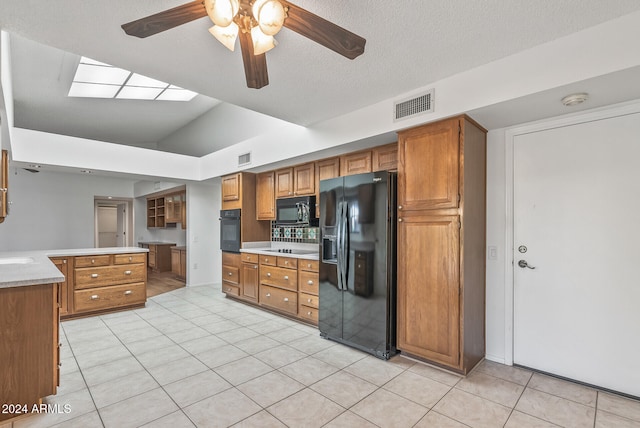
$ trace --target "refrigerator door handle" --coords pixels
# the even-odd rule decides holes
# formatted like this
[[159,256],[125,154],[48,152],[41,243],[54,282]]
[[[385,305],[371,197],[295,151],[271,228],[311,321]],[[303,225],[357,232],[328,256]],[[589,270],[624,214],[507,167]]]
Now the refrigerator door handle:
[[342,219],[342,202],[339,202],[337,207],[338,213],[337,231],[336,242],[337,249],[336,250],[337,272],[337,280],[338,290],[343,290],[342,277]]
[[348,218],[348,206],[347,202],[343,202],[341,206],[340,215],[341,232],[339,240],[341,259],[339,275],[341,276],[342,290],[345,291],[348,289]]

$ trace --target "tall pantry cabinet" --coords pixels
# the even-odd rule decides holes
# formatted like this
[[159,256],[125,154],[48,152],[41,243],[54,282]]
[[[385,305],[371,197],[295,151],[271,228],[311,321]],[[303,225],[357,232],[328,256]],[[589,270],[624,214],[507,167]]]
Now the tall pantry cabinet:
[[468,373],[484,356],[485,348],[485,233],[486,131],[468,117],[461,116],[399,132],[398,199],[398,291],[397,347],[405,353],[421,358],[464,374]]

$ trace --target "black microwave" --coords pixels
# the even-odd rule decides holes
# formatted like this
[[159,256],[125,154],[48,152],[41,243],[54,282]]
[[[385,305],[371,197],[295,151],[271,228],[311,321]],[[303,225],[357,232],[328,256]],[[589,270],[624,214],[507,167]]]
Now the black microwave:
[[318,224],[318,220],[316,216],[316,199],[315,194],[311,196],[297,197],[280,199],[276,199],[276,224],[286,226],[284,225],[317,226]]

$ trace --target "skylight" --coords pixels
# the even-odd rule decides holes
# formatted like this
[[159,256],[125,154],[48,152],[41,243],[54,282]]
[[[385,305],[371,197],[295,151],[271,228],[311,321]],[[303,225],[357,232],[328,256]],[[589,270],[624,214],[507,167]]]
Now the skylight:
[[148,100],[173,101],[189,101],[199,94],[192,91],[119,68],[82,56],[68,94],[69,97],[106,98]]

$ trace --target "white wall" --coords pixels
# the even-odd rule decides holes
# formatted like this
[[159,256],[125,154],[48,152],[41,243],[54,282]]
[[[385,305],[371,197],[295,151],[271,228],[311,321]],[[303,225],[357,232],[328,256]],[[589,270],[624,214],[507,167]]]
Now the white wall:
[[122,198],[133,198],[133,183],[131,179],[51,172],[30,173],[20,168],[11,167],[9,178],[9,213],[4,223],[0,224],[0,251],[37,250],[75,248],[94,248],[94,196],[110,196]]
[[211,181],[187,184],[187,282],[187,286],[210,284],[220,282],[221,274],[221,261],[222,255],[219,249],[219,211],[221,207],[221,190],[220,179],[210,180]]

